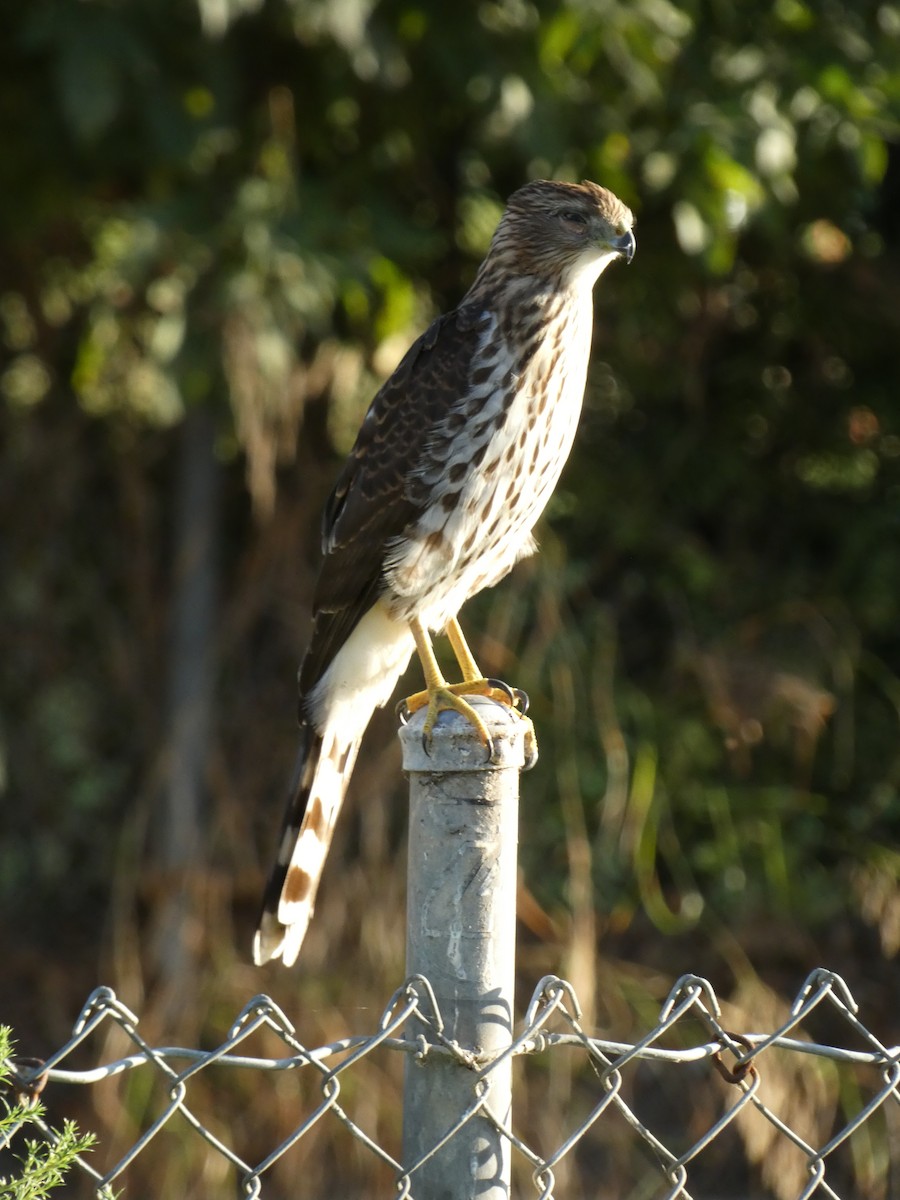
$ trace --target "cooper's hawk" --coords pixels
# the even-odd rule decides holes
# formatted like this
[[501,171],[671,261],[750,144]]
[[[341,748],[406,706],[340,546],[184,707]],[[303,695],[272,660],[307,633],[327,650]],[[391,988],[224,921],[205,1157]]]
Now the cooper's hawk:
[[[592,288],[600,273],[618,256],[630,261],[635,251],[632,212],[609,191],[593,183],[535,181],[512,195],[472,286],[456,309],[432,322],[375,397],[324,514],[323,562],[315,594],[313,636],[299,673],[302,743],[274,870],[267,885],[253,956],[257,964],[280,956],[287,966],[295,961],[313,910],[315,895],[336,820],[364,731],[376,707],[386,704],[415,647],[423,664],[427,690],[409,700],[410,708],[428,702],[427,733],[441,708],[460,708],[487,735],[464,694],[502,694],[481,676],[455,620],[465,600],[501,579],[521,557],[535,549],[530,532],[553,491],[572,444],[583,398],[593,325]],[[430,644],[429,631],[447,632],[463,675],[463,683],[449,686],[441,675]]]

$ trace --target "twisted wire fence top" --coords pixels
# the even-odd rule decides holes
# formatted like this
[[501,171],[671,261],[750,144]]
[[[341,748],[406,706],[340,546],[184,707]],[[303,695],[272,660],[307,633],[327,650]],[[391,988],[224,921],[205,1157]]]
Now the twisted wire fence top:
[[[221,1044],[210,1050],[151,1045],[141,1036],[138,1017],[105,986],[94,991],[85,1003],[68,1042],[41,1065],[13,1061],[15,1089],[20,1099],[37,1095],[47,1082],[88,1085],[137,1070],[154,1072],[165,1096],[157,1113],[123,1156],[102,1172],[82,1157],[78,1162],[98,1197],[111,1198],[122,1185],[128,1167],[176,1116],[187,1123],[210,1150],[233,1167],[244,1196],[262,1196],[268,1171],[325,1117],[338,1121],[356,1142],[395,1177],[395,1196],[415,1197],[415,1170],[477,1113],[487,1117],[527,1166],[534,1194],[546,1200],[556,1197],[558,1167],[568,1156],[586,1147],[604,1115],[616,1113],[648,1153],[655,1184],[648,1196],[691,1200],[690,1174],[694,1160],[737,1119],[751,1114],[767,1125],[767,1135],[791,1143],[806,1167],[799,1200],[815,1196],[852,1200],[828,1179],[834,1155],[875,1117],[890,1126],[900,1115],[900,1046],[887,1047],[860,1021],[857,1004],[842,977],[820,968],[808,976],[780,1025],[769,1031],[729,1031],[723,1024],[720,1004],[708,980],[688,973],[675,983],[653,1027],[635,1043],[591,1036],[583,1027],[578,999],[570,983],[553,975],[543,978],[535,989],[518,1032],[504,1051],[489,1058],[454,1043],[446,1034],[443,1019],[427,979],[411,976],[390,998],[374,1031],[312,1048],[304,1044],[288,1016],[266,995],[257,995],[241,1010]],[[352,1117],[343,1103],[343,1087],[360,1061],[381,1052],[400,1051],[422,1064],[435,1055],[454,1060],[472,1072],[471,1102],[440,1141],[417,1162],[401,1163]],[[215,1070],[299,1072],[314,1076],[320,1098],[312,1110],[261,1161],[247,1162],[211,1127],[215,1123],[191,1104],[191,1085],[200,1073]],[[586,1056],[593,1084],[590,1112],[580,1114],[569,1134],[550,1151],[537,1149],[514,1127],[507,1127],[491,1110],[491,1072],[506,1058],[541,1059],[565,1046]],[[688,1146],[675,1150],[665,1124],[638,1115],[640,1106],[624,1085],[630,1070],[643,1062],[680,1067],[707,1063],[728,1086],[719,1113]],[[866,1084],[854,1090],[855,1105],[843,1104],[839,1120],[818,1146],[792,1126],[791,1104],[777,1112],[766,1095],[766,1072],[778,1055],[799,1056],[805,1063],[826,1060],[865,1072]],[[131,1043],[131,1052],[92,1069],[72,1070],[66,1061],[99,1027],[113,1023]],[[810,1041],[801,1026],[820,1006],[837,1015],[850,1046]],[[283,1043],[283,1055],[255,1058],[241,1052],[244,1043],[259,1030],[267,1030]],[[57,1137],[50,1120],[39,1119],[37,1128],[50,1143]],[[890,1195],[884,1179],[872,1194]],[[16,1127],[6,1135],[7,1143],[16,1137]]]

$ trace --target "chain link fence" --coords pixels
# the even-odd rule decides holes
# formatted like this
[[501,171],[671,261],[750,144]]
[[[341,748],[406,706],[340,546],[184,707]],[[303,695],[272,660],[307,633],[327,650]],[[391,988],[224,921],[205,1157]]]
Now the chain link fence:
[[[91,1086],[116,1076],[149,1072],[158,1086],[159,1106],[140,1135],[117,1161],[101,1167],[103,1146],[77,1164],[90,1193],[106,1200],[123,1191],[129,1167],[164,1130],[179,1122],[194,1140],[192,1151],[224,1159],[235,1193],[253,1198],[267,1194],[267,1173],[321,1122],[338,1122],[359,1148],[393,1176],[397,1197],[416,1197],[416,1170],[477,1115],[487,1119],[512,1150],[518,1194],[563,1200],[558,1177],[561,1164],[577,1155],[590,1160],[592,1142],[615,1115],[626,1123],[630,1138],[644,1149],[646,1174],[640,1187],[599,1179],[590,1194],[697,1200],[693,1175],[702,1154],[737,1122],[756,1129],[756,1144],[789,1146],[804,1168],[799,1200],[824,1197],[860,1200],[858,1168],[854,1192],[843,1190],[849,1174],[841,1159],[863,1138],[870,1157],[868,1194],[889,1197],[900,1194],[897,1143],[900,1126],[900,1047],[886,1047],[860,1019],[856,1002],[842,977],[822,968],[809,975],[778,1027],[768,1031],[729,1030],[711,984],[696,975],[684,975],[672,989],[653,1027],[637,1041],[625,1043],[591,1035],[583,1026],[577,997],[570,983],[553,975],[539,981],[515,1037],[502,1052],[482,1059],[449,1039],[429,981],[419,975],[408,979],[391,997],[373,1031],[320,1046],[307,1046],[286,1014],[266,995],[258,995],[243,1008],[222,1043],[208,1050],[151,1045],[141,1035],[138,1018],[107,987],[96,989],[87,1000],[68,1042],[42,1064],[15,1064],[18,1095],[35,1096],[48,1084]],[[344,1098],[353,1094],[353,1076],[363,1060],[399,1053],[424,1066],[434,1055],[457,1062],[471,1074],[470,1101],[453,1125],[419,1162],[399,1162],[399,1152],[379,1143],[352,1114]],[[264,1076],[298,1073],[313,1080],[317,1103],[260,1161],[246,1161],[222,1133],[222,1122],[193,1099],[192,1089],[202,1073],[206,1078],[225,1071],[260,1073],[259,1104],[265,1104]],[[516,1127],[515,1099],[511,1126],[492,1111],[492,1076],[509,1057],[545,1064],[557,1054],[580,1055],[592,1084],[589,1105],[562,1141],[550,1149],[538,1147]],[[853,1087],[840,1089],[841,1098],[823,1140],[814,1144],[794,1119],[796,1098],[775,1087],[779,1103],[767,1093],[767,1077],[783,1075],[777,1063],[788,1056],[805,1071],[824,1061],[853,1076]],[[659,1065],[683,1071],[685,1094],[706,1088],[716,1093],[716,1116],[684,1144],[684,1130],[646,1114],[634,1072]],[[130,1052],[91,1069],[73,1069],[68,1062],[88,1038],[113,1024],[127,1040]],[[815,1010],[827,1010],[844,1035],[836,1045],[811,1040],[805,1028]],[[261,1057],[245,1054],[247,1040],[262,1029],[278,1039],[284,1054]],[[47,1119],[39,1121],[39,1131],[50,1143],[55,1140],[52,1099]],[[565,1195],[585,1195],[583,1184]],[[753,1150],[753,1133],[742,1142]],[[785,1194],[776,1184],[771,1195]]]

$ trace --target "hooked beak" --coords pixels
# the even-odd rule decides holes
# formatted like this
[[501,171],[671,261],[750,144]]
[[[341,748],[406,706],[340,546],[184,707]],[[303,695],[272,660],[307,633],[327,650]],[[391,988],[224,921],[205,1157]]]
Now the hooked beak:
[[628,230],[612,240],[611,245],[614,250],[630,264],[634,256],[636,249],[636,241],[632,230]]

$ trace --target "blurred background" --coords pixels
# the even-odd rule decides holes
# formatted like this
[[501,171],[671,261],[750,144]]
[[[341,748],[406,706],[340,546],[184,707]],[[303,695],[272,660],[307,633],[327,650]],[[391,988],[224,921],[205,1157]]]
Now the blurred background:
[[[685,0],[495,0],[459,5],[394,0],[33,0],[7,9],[0,49],[0,640],[0,999],[22,1053],[45,1056],[64,1042],[85,997],[100,982],[114,987],[154,1044],[215,1045],[250,996],[269,991],[312,1045],[371,1029],[404,972],[405,789],[389,710],[372,723],[298,969],[250,966],[249,947],[295,749],[295,671],[306,642],[322,506],[372,395],[428,320],[462,298],[510,192],[532,176],[598,180],[635,209],[638,253],[630,269],[614,266],[597,285],[594,354],[579,441],[540,531],[541,553],[467,608],[463,621],[482,666],[530,693],[542,760],[522,781],[519,1003],[550,970],[573,980],[591,1028],[623,1039],[642,1034],[677,976],[692,970],[712,980],[734,1027],[772,1029],[809,970],[822,965],[846,975],[868,1026],[896,1043],[900,978],[900,5],[859,0],[768,0],[755,6]],[[391,1178],[323,1125],[272,1171],[269,1195],[291,1195],[300,1169],[312,1197],[391,1194]],[[210,1097],[244,1154],[261,1157],[300,1120],[293,1083],[229,1080],[229,1093]],[[232,1195],[234,1182],[167,1132],[133,1166],[134,1195]],[[102,1135],[105,1159],[137,1136],[153,1099],[138,1082],[44,1097]],[[738,1131],[708,1152],[708,1171],[726,1195],[797,1195],[790,1167]],[[559,1184],[630,1200],[655,1194],[630,1162],[626,1130],[613,1130],[559,1168]],[[561,1062],[520,1087],[517,1119],[549,1150],[591,1087]],[[846,1156],[842,1181],[858,1200],[888,1197],[889,1139],[871,1133]],[[823,1068],[805,1093],[782,1081],[794,1114],[824,1135],[852,1100]],[[397,1147],[399,1067],[365,1076],[357,1097],[378,1140]],[[647,1098],[686,1126],[715,1118],[717,1100],[707,1086],[687,1106],[683,1080],[652,1078]]]

